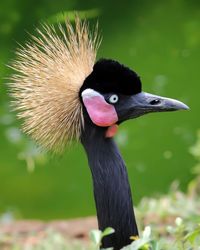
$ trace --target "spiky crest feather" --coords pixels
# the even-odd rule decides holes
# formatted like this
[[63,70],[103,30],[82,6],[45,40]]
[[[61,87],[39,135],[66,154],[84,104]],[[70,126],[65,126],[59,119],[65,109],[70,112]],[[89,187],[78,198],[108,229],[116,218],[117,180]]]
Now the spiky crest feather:
[[84,126],[82,110],[82,106],[79,99],[79,91],[85,79],[92,71],[96,58],[96,54],[100,41],[96,27],[94,32],[90,34],[86,21],[82,21],[77,17],[75,21],[75,29],[69,21],[66,22],[66,30],[59,26],[60,37],[54,27],[44,25],[44,32],[38,29],[37,30],[39,37],[32,36],[32,41],[28,43],[17,51],[17,57],[11,66],[16,72],[11,78],[10,89],[11,95],[14,99],[13,104],[14,108],[18,113],[18,117],[23,119],[23,124],[22,129],[38,143],[47,149],[56,152],[62,151],[66,145],[73,140],[79,140],[82,126]]

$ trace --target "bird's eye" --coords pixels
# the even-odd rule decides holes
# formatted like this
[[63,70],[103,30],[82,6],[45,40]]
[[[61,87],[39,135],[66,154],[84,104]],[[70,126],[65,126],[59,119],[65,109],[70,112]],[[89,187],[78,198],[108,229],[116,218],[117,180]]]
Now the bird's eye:
[[118,95],[114,94],[110,96],[108,102],[109,100],[109,103],[113,104],[117,103],[119,99]]

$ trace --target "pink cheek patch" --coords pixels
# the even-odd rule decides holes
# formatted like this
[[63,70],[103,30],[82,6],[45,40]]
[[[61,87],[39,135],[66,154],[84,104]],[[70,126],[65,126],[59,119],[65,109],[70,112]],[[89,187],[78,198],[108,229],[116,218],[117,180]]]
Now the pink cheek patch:
[[110,126],[114,124],[118,121],[118,117],[115,109],[113,105],[109,104],[105,101],[104,97],[99,94],[97,95],[91,95],[83,97],[83,102],[86,108],[92,122],[98,126],[105,127]]

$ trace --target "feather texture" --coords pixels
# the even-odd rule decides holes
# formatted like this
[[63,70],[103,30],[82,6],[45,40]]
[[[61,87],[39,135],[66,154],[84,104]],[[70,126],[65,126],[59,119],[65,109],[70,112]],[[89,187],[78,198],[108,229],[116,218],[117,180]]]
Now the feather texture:
[[22,130],[33,138],[39,144],[48,150],[55,152],[59,152],[63,150],[66,145],[74,140],[79,140],[81,131],[84,124],[82,109],[82,105],[79,99],[79,91],[85,79],[92,71],[95,62],[97,50],[100,43],[97,26],[93,33],[90,33],[86,21],[82,21],[77,17],[75,21],[75,28],[68,20],[66,23],[66,30],[60,26],[56,29],[52,26],[44,25],[44,31],[37,30],[38,36],[32,36],[32,41],[28,43],[17,51],[17,59],[9,66],[17,72],[11,78],[11,83],[9,84],[11,96],[14,97],[12,104],[17,113],[18,118],[23,119],[23,123]]

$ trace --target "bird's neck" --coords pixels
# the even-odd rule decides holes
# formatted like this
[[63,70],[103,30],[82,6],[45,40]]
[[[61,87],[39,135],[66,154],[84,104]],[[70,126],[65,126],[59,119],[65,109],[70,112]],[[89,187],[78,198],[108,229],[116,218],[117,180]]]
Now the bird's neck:
[[113,227],[115,230],[115,234],[105,237],[103,241],[103,248],[112,247],[116,250],[120,249],[124,246],[131,243],[130,236],[136,236],[138,233],[133,207],[130,188],[126,168],[123,160],[113,139],[109,138],[105,138],[105,129],[92,126],[93,125],[86,124],[82,136],[82,143],[87,154],[89,164],[93,178],[94,194],[96,205],[98,222],[100,231],[108,227]]

